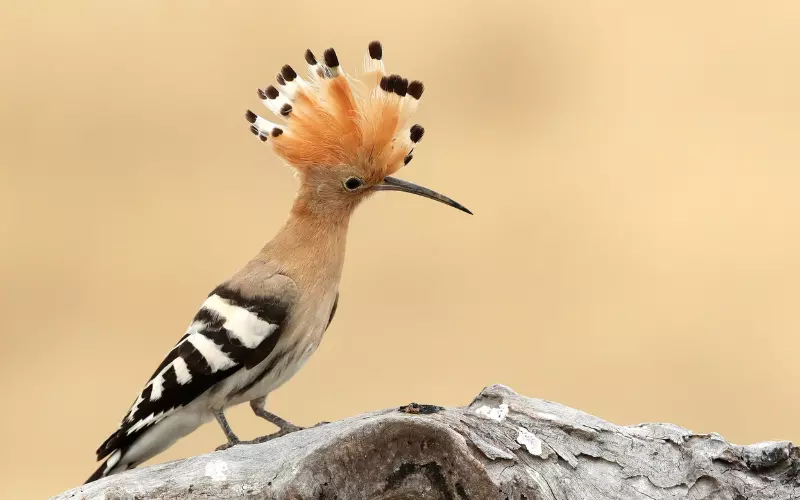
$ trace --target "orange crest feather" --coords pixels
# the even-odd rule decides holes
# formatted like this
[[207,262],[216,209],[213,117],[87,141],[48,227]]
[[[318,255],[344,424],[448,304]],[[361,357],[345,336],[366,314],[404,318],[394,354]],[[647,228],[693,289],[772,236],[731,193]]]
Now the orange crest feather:
[[286,121],[286,125],[272,123],[248,110],[245,116],[251,125],[251,131],[264,142],[270,142],[276,154],[298,170],[318,166],[350,165],[362,170],[364,179],[378,181],[395,172],[410,160],[414,145],[421,139],[425,129],[418,125],[403,129],[410,116],[416,108],[424,89],[422,82],[408,80],[397,75],[385,75],[381,43],[371,42],[361,78],[357,80],[343,72],[334,49],[325,50],[322,62],[318,61],[311,51],[306,51],[305,58],[309,68],[310,79],[303,79],[287,64],[278,75],[278,88],[272,85],[258,91],[260,98],[271,111]]

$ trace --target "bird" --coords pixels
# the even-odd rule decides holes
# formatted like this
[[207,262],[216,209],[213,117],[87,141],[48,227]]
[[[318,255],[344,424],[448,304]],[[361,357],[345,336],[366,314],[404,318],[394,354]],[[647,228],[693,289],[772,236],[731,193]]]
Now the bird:
[[272,437],[300,430],[298,426],[266,410],[266,397],[292,377],[317,349],[337,310],[349,221],[356,207],[372,195],[382,191],[405,192],[434,200],[472,215],[465,206],[430,189],[391,176],[412,160],[414,151],[425,133],[421,124],[408,125],[425,89],[422,82],[386,73],[381,42],[372,41],[365,55],[361,74],[346,74],[333,47],[325,50],[320,61],[309,49],[304,53],[309,75],[303,78],[289,65],[282,66],[274,84],[258,89],[258,96],[278,122],[271,122],[248,109],[245,115],[251,132],[296,174],[299,186],[288,217],[277,233],[253,258],[207,296],[186,331],[158,365],[116,429],[97,450],[97,461],[105,459],[85,483],[133,468],[154,457],[204,424],[216,419],[228,440],[221,448],[242,443],[227,422],[224,411],[247,401],[256,415],[279,427]]

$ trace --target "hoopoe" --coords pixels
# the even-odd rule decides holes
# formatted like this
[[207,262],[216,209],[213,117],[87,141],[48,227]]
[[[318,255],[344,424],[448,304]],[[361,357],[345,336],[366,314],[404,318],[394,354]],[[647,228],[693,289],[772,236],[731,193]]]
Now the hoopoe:
[[97,460],[107,459],[86,482],[130,469],[158,454],[206,422],[216,419],[231,446],[240,442],[225,419],[225,409],[248,401],[254,413],[279,427],[278,436],[300,428],[265,410],[266,396],[293,376],[316,350],[337,309],[349,219],[354,209],[371,194],[381,191],[403,191],[435,200],[471,214],[464,206],[436,192],[390,176],[412,159],[414,148],[425,132],[419,124],[405,128],[423,93],[423,83],[385,73],[381,43],[375,41],[369,44],[363,74],[357,79],[343,72],[334,49],[325,50],[321,63],[310,50],[304,53],[311,77],[303,79],[287,64],[277,76],[277,84],[258,90],[259,99],[285,124],[275,124],[248,110],[245,115],[253,133],[299,174],[300,186],[288,219],[280,231],[252,260],[210,293],[186,332],[153,373],[117,429],[97,450]]

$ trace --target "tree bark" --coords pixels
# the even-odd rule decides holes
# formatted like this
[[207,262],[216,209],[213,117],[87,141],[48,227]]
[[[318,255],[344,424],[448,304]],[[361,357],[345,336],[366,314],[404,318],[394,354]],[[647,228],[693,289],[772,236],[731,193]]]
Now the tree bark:
[[58,500],[287,499],[474,500],[673,499],[702,499],[751,500],[800,498],[800,450],[789,442],[766,442],[748,446],[732,445],[716,434],[698,435],[672,424],[645,424],[622,427],[553,402],[523,397],[503,385],[486,387],[470,405],[456,409],[417,404],[371,413],[308,429],[262,443],[237,445],[227,450],[143,468],[116,475],[53,497]]

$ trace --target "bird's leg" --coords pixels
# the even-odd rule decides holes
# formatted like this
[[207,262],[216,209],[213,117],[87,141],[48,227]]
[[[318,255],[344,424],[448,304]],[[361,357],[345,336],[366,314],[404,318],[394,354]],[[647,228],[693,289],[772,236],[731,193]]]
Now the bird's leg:
[[214,416],[222,429],[228,441],[226,444],[217,447],[217,451],[223,450],[240,443],[241,442],[231,428],[226,419],[222,410],[214,410],[213,412]]
[[251,408],[256,415],[279,427],[279,431],[273,434],[263,437],[271,439],[303,429],[276,415],[265,410],[266,397],[261,397],[250,401]]

